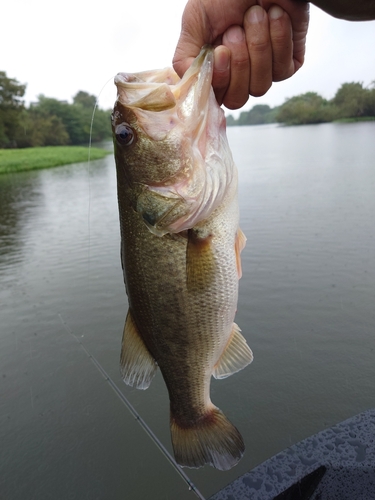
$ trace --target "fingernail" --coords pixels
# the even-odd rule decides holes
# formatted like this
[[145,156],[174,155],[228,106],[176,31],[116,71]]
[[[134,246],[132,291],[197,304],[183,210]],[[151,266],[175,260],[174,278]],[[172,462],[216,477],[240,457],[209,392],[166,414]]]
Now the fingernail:
[[220,50],[219,51],[217,47],[214,52],[214,66],[215,70],[220,71],[225,71],[229,69],[230,63],[230,59],[226,51]]
[[263,8],[258,5],[255,5],[248,10],[247,19],[249,23],[253,24],[257,24],[262,22],[264,18],[265,12]]
[[232,42],[233,43],[239,43],[243,41],[245,37],[243,29],[239,26],[234,25],[229,28],[228,27],[227,33],[226,33],[228,41]]
[[272,20],[276,20],[281,18],[283,14],[284,11],[281,8],[281,7],[275,5],[271,7],[268,13],[270,19]]

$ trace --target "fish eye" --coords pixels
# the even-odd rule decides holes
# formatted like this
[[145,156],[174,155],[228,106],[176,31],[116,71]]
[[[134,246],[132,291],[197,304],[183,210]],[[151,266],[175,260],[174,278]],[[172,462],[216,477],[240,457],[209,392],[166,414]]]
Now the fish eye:
[[134,141],[135,137],[135,133],[133,129],[128,125],[124,123],[122,123],[115,128],[115,132],[116,140],[121,144],[127,146],[131,145]]

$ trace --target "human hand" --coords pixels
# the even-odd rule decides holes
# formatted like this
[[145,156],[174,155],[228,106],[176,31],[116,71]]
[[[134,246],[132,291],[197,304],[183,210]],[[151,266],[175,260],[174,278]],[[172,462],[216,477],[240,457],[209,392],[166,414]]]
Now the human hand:
[[212,83],[219,105],[223,104],[230,109],[238,109],[247,102],[249,95],[258,96],[264,95],[271,86],[273,81],[282,81],[293,75],[303,65],[309,16],[309,4],[299,0],[264,0],[261,6],[256,4],[256,0],[188,0],[182,19],[182,29],[173,60],[174,68],[181,78],[205,43],[215,45],[213,79]]

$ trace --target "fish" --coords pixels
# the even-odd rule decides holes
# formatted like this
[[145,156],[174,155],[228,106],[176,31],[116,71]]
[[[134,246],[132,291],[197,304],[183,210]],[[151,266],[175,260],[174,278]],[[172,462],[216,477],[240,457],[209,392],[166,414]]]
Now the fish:
[[253,354],[234,319],[238,301],[238,281],[241,276],[241,252],[247,240],[239,226],[238,175],[227,140],[225,114],[216,101],[212,87],[213,48],[205,45],[181,80],[172,68],[116,75],[117,97],[111,117],[117,178],[117,187],[121,240],[121,259],[128,302],[128,309],[121,345],[120,368],[124,383],[139,389],[147,389],[159,367],[166,385],[170,402],[170,425],[172,446],[177,464],[196,469],[208,464],[220,470],[227,470],[237,464],[244,452],[244,441],[239,431],[210,400],[210,378],[222,379],[234,374],[252,362]]

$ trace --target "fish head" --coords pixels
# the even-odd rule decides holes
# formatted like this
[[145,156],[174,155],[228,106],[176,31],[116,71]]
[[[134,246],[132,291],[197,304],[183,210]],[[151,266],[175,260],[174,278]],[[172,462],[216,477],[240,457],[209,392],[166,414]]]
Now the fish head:
[[174,175],[179,166],[179,162],[173,161],[178,155],[179,143],[170,139],[170,133],[174,126],[172,110],[176,104],[175,98],[170,90],[169,84],[175,82],[178,77],[170,70],[156,70],[135,74],[121,73],[117,75],[115,81],[118,91],[118,96],[112,115],[112,124],[116,162],[119,167],[118,174],[120,178],[124,175],[131,184],[140,183],[146,185],[161,184]]
[[[205,46],[181,80],[171,68],[131,74],[119,73],[115,78],[118,94],[112,115],[112,125],[119,191],[126,188],[134,193],[133,208],[142,216],[150,230],[159,236],[169,232],[179,232],[189,228],[213,211],[222,197],[227,179],[226,167],[221,160],[217,161],[219,152],[226,143],[224,113],[218,105],[211,86],[213,67],[213,48]],[[224,147],[226,155],[231,158],[229,147]],[[216,163],[221,163],[218,169]]]

